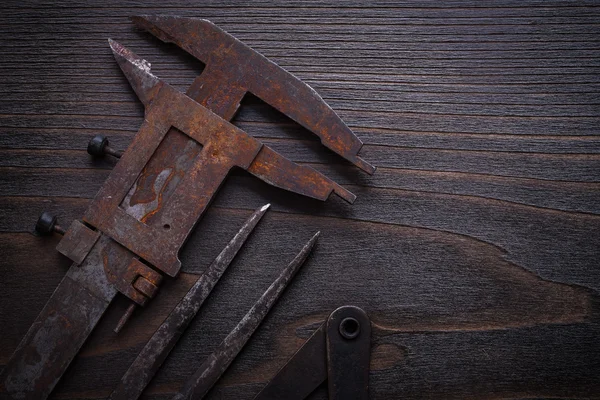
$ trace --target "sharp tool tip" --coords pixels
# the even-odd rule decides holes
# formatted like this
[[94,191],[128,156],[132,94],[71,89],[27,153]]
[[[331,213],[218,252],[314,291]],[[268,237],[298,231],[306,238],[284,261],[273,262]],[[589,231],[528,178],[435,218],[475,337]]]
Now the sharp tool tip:
[[316,242],[319,237],[321,232],[319,231],[317,231],[307,243],[304,248],[308,251],[310,251],[314,246]]
[[113,51],[113,52],[121,54],[124,52],[125,48],[125,47],[118,42],[110,38],[108,40],[109,45]]

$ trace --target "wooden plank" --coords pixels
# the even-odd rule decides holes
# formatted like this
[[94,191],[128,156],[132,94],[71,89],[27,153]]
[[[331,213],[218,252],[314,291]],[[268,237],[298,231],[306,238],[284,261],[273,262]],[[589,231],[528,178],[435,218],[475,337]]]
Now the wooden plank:
[[[167,400],[237,322],[308,237],[316,230],[323,231],[315,253],[265,322],[208,398],[218,399],[251,398],[337,305],[356,304],[368,311],[374,323],[370,394],[373,399],[485,399],[600,398],[600,311],[598,307],[600,230],[600,64],[600,8],[595,1],[497,0],[493,2],[416,0],[332,3],[324,1],[205,1],[200,4],[178,1],[7,1],[0,6],[0,187],[0,277],[0,364],[4,364],[68,268],[70,262],[53,250],[59,237],[39,238],[31,235],[32,224],[43,209],[56,213],[64,224],[79,218],[114,166],[115,160],[93,160],[84,150],[94,134],[107,134],[115,148],[125,149],[143,121],[143,110],[114,61],[105,40],[112,36],[151,61],[154,73],[184,91],[204,66],[176,46],[163,44],[130,24],[128,15],[158,13],[209,18],[313,86],[365,143],[361,155],[380,169],[370,178],[327,151],[304,129],[249,94],[233,123],[297,162],[317,169],[359,195],[352,207],[334,196],[324,204],[272,188],[245,173],[233,172],[181,254],[184,270],[178,279],[167,281],[158,297],[117,336],[111,331],[128,302],[118,298],[54,392],[52,398],[105,399],[149,336],[255,207],[271,201],[272,207],[143,397]],[[310,398],[327,399],[323,387]]]

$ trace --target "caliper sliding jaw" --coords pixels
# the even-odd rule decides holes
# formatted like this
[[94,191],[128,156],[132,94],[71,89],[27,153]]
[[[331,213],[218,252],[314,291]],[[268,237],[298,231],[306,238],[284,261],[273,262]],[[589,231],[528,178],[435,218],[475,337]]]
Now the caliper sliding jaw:
[[251,92],[319,136],[324,145],[370,174],[375,170],[357,155],[362,143],[311,87],[207,21],[173,17],[134,17],[134,23],[149,30],[163,40],[176,43],[207,64],[205,69],[185,95],[152,74],[148,63],[118,43],[109,41],[117,62],[145,107],[145,119],[139,131],[88,208],[82,220],[73,222],[56,249],[73,260],[73,264],[17,348],[0,376],[0,395],[26,399],[43,399],[47,397],[96,325],[118,291],[137,304],[143,305],[156,294],[164,275],[174,278],[182,267],[177,254],[233,167],[243,168],[273,186],[324,201],[333,192],[352,204],[354,195],[312,168],[295,164],[227,121],[233,117],[244,94]]

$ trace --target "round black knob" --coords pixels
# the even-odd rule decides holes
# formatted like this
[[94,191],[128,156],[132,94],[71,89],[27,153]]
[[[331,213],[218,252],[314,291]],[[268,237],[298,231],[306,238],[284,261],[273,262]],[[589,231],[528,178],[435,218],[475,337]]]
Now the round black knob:
[[103,135],[95,135],[89,142],[87,148],[87,152],[91,155],[100,157],[105,155],[105,149],[109,142],[107,137]]
[[103,135],[97,135],[92,138],[88,144],[87,151],[90,155],[94,156],[101,157],[107,154],[119,158],[122,156],[122,153],[110,147],[109,142],[107,137]]
[[65,232],[57,223],[57,217],[49,212],[43,212],[40,216],[35,226],[35,233],[43,236],[53,234],[51,233],[56,232],[60,234],[64,234]]

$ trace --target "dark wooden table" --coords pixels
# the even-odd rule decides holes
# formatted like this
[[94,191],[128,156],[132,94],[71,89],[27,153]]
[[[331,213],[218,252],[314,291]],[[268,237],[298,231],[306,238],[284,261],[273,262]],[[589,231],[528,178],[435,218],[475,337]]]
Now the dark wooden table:
[[[42,209],[56,212],[65,225],[80,217],[115,163],[90,159],[85,150],[88,139],[99,132],[108,135],[116,148],[125,149],[143,120],[143,109],[113,59],[106,38],[114,38],[150,61],[156,74],[184,91],[203,66],[180,50],[135,29],[126,17],[136,14],[157,13],[208,18],[313,86],[365,143],[362,155],[380,169],[370,178],[327,151],[309,133],[252,96],[247,96],[234,123],[294,160],[320,169],[359,196],[353,207],[334,197],[324,204],[272,188],[245,173],[234,172],[181,255],[185,270],[117,336],[111,331],[127,303],[122,297],[115,302],[53,393],[56,399],[105,398],[153,331],[253,209],[269,201],[274,205],[146,392],[146,398],[167,399],[218,344],[315,230],[323,231],[315,253],[212,393],[212,399],[250,399],[337,305],[354,304],[366,309],[374,322],[371,380],[372,399],[479,399],[600,398],[600,84],[600,8],[596,2],[498,0],[493,2],[409,0],[401,3],[321,2],[286,1],[280,6],[267,1],[81,1],[66,2],[21,0],[2,2],[0,16],[0,363],[4,364],[71,264],[54,250],[59,238],[36,238],[29,232]],[[324,389],[313,398],[327,398]]]

